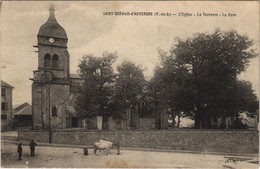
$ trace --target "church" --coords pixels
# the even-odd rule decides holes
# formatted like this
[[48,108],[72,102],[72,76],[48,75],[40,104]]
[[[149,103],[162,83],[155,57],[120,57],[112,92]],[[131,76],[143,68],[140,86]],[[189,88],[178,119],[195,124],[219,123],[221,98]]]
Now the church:
[[63,129],[73,127],[84,127],[83,124],[84,120],[78,120],[73,105],[77,96],[76,85],[82,82],[82,79],[78,75],[70,74],[70,55],[67,49],[68,38],[65,30],[57,21],[55,17],[55,10],[52,4],[49,9],[50,13],[48,20],[40,28],[37,37],[38,45],[33,47],[38,48],[38,66],[37,70],[33,71],[32,96],[33,129],[48,129],[49,127],[57,129]]
[[[71,128],[92,129],[102,129],[102,120],[99,116],[89,119],[78,119],[75,107],[76,100],[79,93],[78,86],[82,85],[84,81],[78,74],[70,74],[70,55],[67,48],[68,38],[65,30],[57,21],[55,17],[55,10],[52,4],[49,9],[50,13],[48,20],[40,28],[37,37],[37,45],[33,46],[38,49],[38,66],[37,70],[33,71],[32,86],[32,125],[34,130],[59,129],[63,130]],[[114,120],[111,116],[108,120],[108,126],[109,130],[118,130],[125,129],[123,130],[134,129],[155,129],[155,118],[141,118],[137,112],[132,112],[125,110],[127,111],[123,111],[125,118],[120,120]],[[168,118],[166,114],[162,115],[164,123],[160,123],[167,128]]]

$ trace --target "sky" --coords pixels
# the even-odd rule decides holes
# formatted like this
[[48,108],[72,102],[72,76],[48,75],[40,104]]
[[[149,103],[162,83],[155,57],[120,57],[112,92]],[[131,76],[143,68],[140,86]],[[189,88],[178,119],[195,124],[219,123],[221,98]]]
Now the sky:
[[[118,57],[115,67],[124,60],[129,60],[143,67],[147,77],[151,77],[155,66],[159,63],[158,52],[158,48],[169,52],[176,37],[183,38],[191,37],[196,33],[212,33],[218,28],[224,31],[234,29],[240,34],[246,35],[255,41],[254,49],[259,53],[259,6],[257,1],[210,1],[161,1],[145,1],[141,2],[135,1],[130,1],[126,2],[120,1],[57,1],[53,2],[47,1],[3,1],[1,7],[0,17],[1,25],[0,47],[1,63],[2,67],[1,72],[1,79],[14,86],[13,95],[13,105],[17,105],[27,102],[31,103],[31,86],[32,82],[28,79],[33,77],[33,71],[37,69],[38,65],[38,56],[33,45],[37,45],[37,34],[41,25],[45,23],[49,16],[49,8],[52,2],[55,8],[55,15],[58,22],[66,31],[68,38],[68,50],[70,54],[70,69],[71,73],[77,73],[79,61],[83,55],[92,54],[97,57],[102,56],[103,51],[112,52],[117,52]],[[257,95],[259,96],[259,59],[255,58],[250,63],[248,69],[239,76],[240,79],[250,81]],[[111,16],[103,15],[103,12],[165,12],[177,14],[176,16]],[[236,14],[236,16],[220,16],[216,17],[210,16],[196,16],[198,13],[215,13]],[[190,17],[178,16],[181,12],[196,14]]]

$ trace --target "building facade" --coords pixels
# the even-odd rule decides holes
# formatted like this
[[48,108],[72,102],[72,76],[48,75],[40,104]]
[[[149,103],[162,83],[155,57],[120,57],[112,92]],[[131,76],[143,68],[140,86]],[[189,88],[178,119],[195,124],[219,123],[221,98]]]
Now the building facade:
[[33,81],[32,88],[32,109],[33,129],[48,129],[49,127],[57,129],[63,129],[67,128],[74,127],[78,128],[83,126],[81,121],[77,119],[73,104],[77,94],[74,89],[76,84],[82,80],[77,76],[70,74],[70,56],[67,47],[68,38],[66,33],[62,26],[56,20],[54,12],[56,12],[52,4],[49,10],[50,10],[50,14],[47,22],[43,24],[40,28],[37,36],[38,44],[34,47],[38,48],[38,68],[33,73],[33,77],[31,80]]
[[9,130],[11,130],[13,127],[13,119],[12,102],[12,92],[14,88],[14,87],[5,82],[1,80],[1,127],[2,131]]

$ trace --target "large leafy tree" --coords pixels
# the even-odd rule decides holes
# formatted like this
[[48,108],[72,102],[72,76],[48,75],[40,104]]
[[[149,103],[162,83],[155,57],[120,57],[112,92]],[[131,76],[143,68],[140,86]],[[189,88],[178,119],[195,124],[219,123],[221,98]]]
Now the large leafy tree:
[[115,75],[113,71],[112,65],[117,59],[116,53],[110,53],[104,52],[102,57],[95,57],[91,55],[84,56],[80,61],[79,66],[79,70],[80,76],[84,79],[84,83],[81,89],[81,94],[77,100],[76,107],[79,117],[84,118],[88,117],[89,118],[94,117],[98,115],[103,117],[103,128],[107,128],[107,120],[111,113],[111,99],[113,92],[113,84],[115,79]]
[[145,80],[142,68],[129,61],[124,61],[122,64],[117,67],[117,71],[118,71],[116,80],[115,81],[113,102],[114,106],[114,111],[118,113],[113,115],[117,118],[121,118],[123,110],[130,109],[132,110],[130,111],[135,111],[134,107],[135,108],[143,94],[144,84],[145,86]]
[[170,95],[166,97],[174,111],[193,112],[189,114],[195,119],[195,127],[209,127],[207,122],[212,115],[232,116],[236,116],[241,112],[245,111],[251,114],[255,112],[257,108],[255,105],[256,101],[256,98],[250,85],[248,82],[242,82],[237,79],[238,75],[248,67],[249,60],[257,56],[251,48],[253,44],[253,40],[250,40],[246,35],[240,35],[235,31],[222,32],[218,30],[212,34],[196,34],[194,37],[185,39],[179,39],[168,55],[164,52],[159,52],[162,59],[162,70],[164,73],[162,79],[166,85],[166,91]]
[[192,95],[191,96],[192,91],[188,84],[189,80],[187,71],[178,65],[174,57],[166,55],[165,51],[160,50],[160,54],[161,66],[157,66],[153,77],[150,81],[149,86],[149,90],[150,94],[154,101],[155,109],[155,114],[158,114],[158,106],[161,111],[167,111],[171,115],[172,119],[172,126],[175,126],[175,117],[178,117],[178,121],[177,125],[179,128],[180,122],[180,117],[190,115],[193,106],[191,101]]

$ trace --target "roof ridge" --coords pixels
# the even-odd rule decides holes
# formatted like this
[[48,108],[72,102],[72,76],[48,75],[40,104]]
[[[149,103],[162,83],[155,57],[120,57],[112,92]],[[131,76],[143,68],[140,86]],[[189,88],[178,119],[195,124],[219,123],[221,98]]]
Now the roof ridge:
[[[32,115],[32,109],[30,104],[27,105],[18,111],[15,112],[14,115]],[[26,110],[28,111],[25,111]]]
[[27,102],[24,103],[15,108],[14,110],[18,112],[19,111],[28,105],[31,105]]
[[2,80],[1,81],[1,86],[9,87],[10,88],[15,88],[13,86]]

